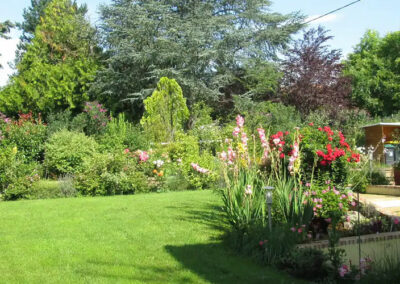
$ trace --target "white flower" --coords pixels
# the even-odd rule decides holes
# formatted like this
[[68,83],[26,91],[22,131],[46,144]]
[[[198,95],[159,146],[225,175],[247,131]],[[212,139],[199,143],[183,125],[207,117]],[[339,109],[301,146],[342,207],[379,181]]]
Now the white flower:
[[157,160],[153,162],[156,166],[158,168],[160,168],[164,163],[164,161],[162,160]]
[[245,195],[251,195],[252,193],[252,186],[251,185],[247,185],[245,191]]

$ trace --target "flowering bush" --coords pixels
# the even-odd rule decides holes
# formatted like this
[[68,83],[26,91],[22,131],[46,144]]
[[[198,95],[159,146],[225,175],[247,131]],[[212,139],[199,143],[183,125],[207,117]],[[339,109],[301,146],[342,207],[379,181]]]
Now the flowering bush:
[[43,160],[44,144],[46,137],[46,126],[42,122],[40,118],[36,119],[33,118],[32,113],[20,114],[19,119],[15,120],[5,117],[0,120],[0,145],[5,146],[16,146],[18,149],[18,155],[26,164],[34,161],[39,161]]
[[98,134],[103,133],[110,119],[111,118],[107,116],[107,109],[101,104],[96,101],[92,102],[86,102],[85,105],[84,112],[86,112],[88,116],[88,118],[87,125],[85,130],[88,135]]
[[349,168],[350,164],[360,162],[360,154],[352,150],[350,146],[347,142],[343,134],[339,131],[333,131],[329,126],[321,127],[317,127],[312,124],[300,130],[300,134],[301,136],[300,149],[302,156],[302,167],[303,179],[310,181],[313,179],[322,184],[325,180],[332,180],[334,184],[344,186],[347,184],[349,176]]
[[349,208],[356,205],[355,201],[353,199],[353,194],[351,190],[343,191],[345,190],[339,191],[333,184],[328,183],[323,187],[313,187],[312,190],[305,192],[306,195],[311,197],[313,208],[314,216],[318,218],[322,218],[328,223],[333,223],[335,224],[342,219],[343,216],[345,216]]

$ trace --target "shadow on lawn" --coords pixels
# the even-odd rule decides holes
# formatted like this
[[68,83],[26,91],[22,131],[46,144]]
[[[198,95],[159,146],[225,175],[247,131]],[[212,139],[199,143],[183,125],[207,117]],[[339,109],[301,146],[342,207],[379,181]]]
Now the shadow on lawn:
[[[168,282],[189,283],[194,282],[188,277],[179,275],[179,269],[172,267],[162,267],[154,265],[139,265],[131,263],[115,262],[92,260],[93,261],[88,261],[89,267],[84,270],[77,270],[83,277],[87,276],[95,278],[97,282],[102,278],[107,279],[112,283],[124,281],[139,283],[164,283]],[[114,269],[119,269],[122,271],[117,271]]]
[[209,282],[218,284],[227,283],[290,283],[293,281],[286,277],[283,277],[277,272],[268,268],[260,266],[247,259],[234,255],[221,243],[211,243],[209,244],[204,244],[177,246],[166,246],[165,249],[178,261],[186,268],[190,270]]
[[170,209],[179,210],[180,215],[175,218],[180,221],[186,221],[203,225],[207,226],[218,231],[225,231],[227,227],[224,227],[223,221],[225,217],[221,207],[209,204],[199,209],[194,208],[191,203],[179,206],[170,206],[166,208]]

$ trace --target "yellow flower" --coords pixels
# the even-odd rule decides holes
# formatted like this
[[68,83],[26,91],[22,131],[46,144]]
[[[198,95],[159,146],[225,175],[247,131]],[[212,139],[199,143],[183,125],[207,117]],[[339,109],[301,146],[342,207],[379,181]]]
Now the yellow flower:
[[12,152],[14,154],[16,154],[18,151],[17,147],[15,147],[17,146],[13,147]]

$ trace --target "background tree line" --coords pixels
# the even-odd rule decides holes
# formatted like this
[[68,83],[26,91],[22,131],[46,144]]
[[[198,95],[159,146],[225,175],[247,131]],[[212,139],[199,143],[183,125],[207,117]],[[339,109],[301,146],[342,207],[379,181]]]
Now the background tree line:
[[[390,33],[382,38],[376,32],[368,31],[347,59],[342,62],[340,50],[331,49],[327,43],[331,37],[324,28],[308,29],[302,24],[305,17],[298,12],[284,15],[270,11],[270,0],[236,1],[215,0],[199,1],[140,1],[116,0],[100,9],[101,24],[95,29],[86,18],[87,8],[71,0],[32,0],[31,5],[23,13],[24,22],[16,24],[22,33],[15,62],[16,72],[5,87],[0,90],[0,111],[12,116],[29,111],[40,113],[46,118],[49,114],[67,109],[77,113],[83,109],[84,102],[97,100],[104,104],[115,113],[123,112],[133,121],[139,121],[144,111],[143,102],[155,88],[159,79],[164,76],[174,78],[181,87],[190,109],[196,102],[203,102],[212,109],[213,117],[223,121],[232,118],[235,112],[256,112],[261,117],[271,108],[265,105],[265,101],[294,107],[305,121],[317,113],[324,113],[323,117],[332,123],[345,120],[366,110],[362,115],[379,116],[393,115],[400,110],[400,44],[400,32]],[[0,24],[0,36],[4,36],[13,25],[8,22]],[[294,41],[294,36],[304,29],[303,35]]]

